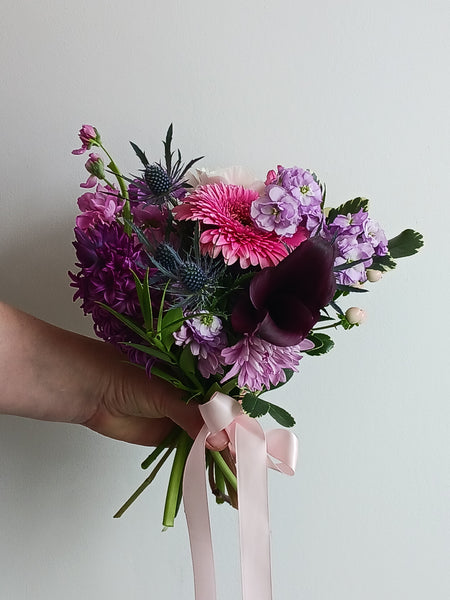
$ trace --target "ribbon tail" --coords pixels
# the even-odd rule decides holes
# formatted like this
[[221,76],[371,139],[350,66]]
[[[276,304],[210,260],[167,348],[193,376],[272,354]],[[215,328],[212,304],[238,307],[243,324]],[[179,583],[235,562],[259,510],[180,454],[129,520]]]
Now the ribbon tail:
[[207,490],[205,470],[205,443],[209,432],[208,427],[204,426],[195,440],[186,462],[183,481],[183,492],[184,506],[189,534],[194,576],[195,600],[216,600],[216,585],[213,552],[207,495]]
[[245,422],[245,426],[241,425],[238,418],[236,425],[236,457],[238,480],[239,518],[242,584],[243,600],[272,600],[269,517],[268,500],[267,467],[267,454],[265,436],[259,424],[255,420]]

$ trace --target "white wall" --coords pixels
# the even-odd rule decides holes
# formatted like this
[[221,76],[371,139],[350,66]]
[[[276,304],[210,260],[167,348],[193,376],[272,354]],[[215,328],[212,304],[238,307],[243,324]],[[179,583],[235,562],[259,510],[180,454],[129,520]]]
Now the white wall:
[[[294,480],[270,475],[273,542],[274,594],[275,600],[443,600],[449,598],[449,378],[448,325],[449,117],[448,40],[449,6],[447,0],[247,1],[148,1],[120,2],[3,0],[1,25],[0,266],[1,298],[60,326],[89,334],[90,324],[72,302],[67,273],[73,264],[72,231],[84,160],[70,155],[81,123],[94,123],[126,172],[138,168],[127,142],[132,139],[159,157],[166,126],[174,121],[176,142],[187,157],[206,154],[205,167],[243,164],[261,175],[278,163],[314,168],[327,183],[330,205],[364,194],[372,200],[372,213],[392,236],[406,226],[422,230],[427,243],[420,255],[406,260],[361,300],[371,316],[363,327],[336,337],[336,350],[322,359],[305,359],[295,380],[277,397],[297,416],[302,458]],[[193,598],[192,578],[185,522],[181,517],[174,531],[160,533],[164,476],[122,521],[110,516],[142,477],[138,464],[147,451],[103,438],[79,427],[0,417],[0,597],[4,600],[153,599]],[[235,514],[219,506],[213,517],[218,549],[220,600],[239,598]]]

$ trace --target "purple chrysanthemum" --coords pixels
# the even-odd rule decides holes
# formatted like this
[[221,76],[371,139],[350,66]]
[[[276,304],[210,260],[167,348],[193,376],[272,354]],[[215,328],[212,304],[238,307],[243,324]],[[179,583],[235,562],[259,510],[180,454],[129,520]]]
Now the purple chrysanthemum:
[[226,344],[226,335],[222,327],[222,322],[218,317],[205,313],[205,314],[185,321],[180,330],[174,333],[175,343],[180,346],[184,346],[189,345],[190,350],[193,355],[198,357],[198,368],[203,377],[207,378],[218,373],[222,373],[223,369],[220,362],[221,352]]
[[311,344],[308,340],[294,346],[282,347],[272,344],[254,335],[244,334],[243,338],[231,347],[223,349],[221,354],[222,362],[226,365],[232,365],[231,369],[220,382],[224,382],[237,375],[239,387],[254,391],[261,391],[264,387],[268,389],[273,386],[286,381],[286,375],[283,369],[291,369],[296,371],[301,357],[301,351],[311,348]]

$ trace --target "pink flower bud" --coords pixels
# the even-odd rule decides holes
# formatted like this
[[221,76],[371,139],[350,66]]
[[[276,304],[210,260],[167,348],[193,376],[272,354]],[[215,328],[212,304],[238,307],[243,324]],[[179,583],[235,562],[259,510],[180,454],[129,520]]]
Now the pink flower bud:
[[265,183],[266,186],[271,184],[275,182],[277,178],[277,175],[275,171],[274,170],[270,170],[267,174],[266,178]]
[[94,126],[84,124],[81,128],[79,132],[79,137],[82,144],[81,148],[73,150],[72,153],[77,155],[82,154],[87,150],[89,150],[94,143],[100,143],[100,136]]
[[102,159],[99,155],[95,153],[90,153],[89,158],[85,164],[86,169],[90,174],[94,175],[100,179],[103,179],[105,175],[104,168],[104,163]]
[[357,325],[361,324],[365,319],[366,317],[366,313],[363,309],[356,307],[351,307],[346,311],[345,316],[350,324]]
[[366,275],[369,282],[375,282],[379,281],[382,277],[382,272],[378,270],[374,269],[369,269],[366,271]]
[[85,166],[90,175],[85,183],[80,184],[80,187],[85,188],[90,188],[94,187],[97,183],[97,179],[105,179],[104,163],[100,156],[95,153],[90,153],[89,158],[85,164]]

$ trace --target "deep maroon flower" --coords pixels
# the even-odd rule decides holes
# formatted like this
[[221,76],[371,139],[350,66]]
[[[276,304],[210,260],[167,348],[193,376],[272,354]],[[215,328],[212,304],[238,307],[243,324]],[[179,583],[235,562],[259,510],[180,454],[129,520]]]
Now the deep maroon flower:
[[279,346],[290,346],[300,343],[308,334],[320,317],[320,309],[326,306],[333,298],[336,284],[333,269],[335,250],[332,244],[319,236],[315,236],[305,241],[275,267],[264,268],[253,277],[248,292],[239,299],[231,314],[231,321],[234,331],[241,333],[255,333],[262,339]]

